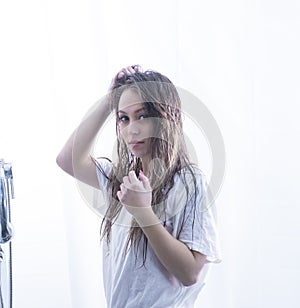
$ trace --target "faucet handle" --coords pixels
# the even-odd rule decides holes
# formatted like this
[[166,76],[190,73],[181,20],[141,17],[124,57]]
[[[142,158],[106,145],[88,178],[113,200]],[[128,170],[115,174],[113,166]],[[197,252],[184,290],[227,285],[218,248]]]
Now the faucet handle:
[[9,182],[9,188],[11,195],[10,197],[13,199],[15,198],[14,191],[13,177],[12,168],[12,164],[10,163],[4,163],[4,169],[5,177]]

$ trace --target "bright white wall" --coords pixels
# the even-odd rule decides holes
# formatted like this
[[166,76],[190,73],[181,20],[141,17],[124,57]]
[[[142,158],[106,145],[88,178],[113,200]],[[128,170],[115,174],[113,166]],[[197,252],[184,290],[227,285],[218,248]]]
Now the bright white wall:
[[[144,67],[158,70],[170,77],[175,83],[196,95],[205,103],[217,121],[223,134],[227,155],[226,179],[218,199],[223,262],[213,267],[208,283],[197,301],[198,307],[217,308],[232,308],[297,307],[299,296],[296,288],[299,284],[300,270],[296,263],[300,256],[298,241],[300,235],[299,218],[299,202],[296,198],[300,167],[298,161],[300,149],[297,141],[300,128],[298,118],[300,53],[299,38],[300,34],[299,19],[300,7],[298,1],[247,1],[241,0],[219,1],[117,1],[17,0],[0,4],[0,104],[0,157],[13,163],[16,196],[12,215],[15,232],[13,241],[14,265],[14,300],[16,308],[48,308],[57,307],[88,308],[103,307],[104,303],[101,276],[101,256],[98,237],[100,220],[86,205],[76,188],[76,183],[55,166],[55,157],[66,139],[88,110],[105,92],[114,73],[125,65],[139,63]],[[109,155],[110,149],[99,150],[99,154]]]

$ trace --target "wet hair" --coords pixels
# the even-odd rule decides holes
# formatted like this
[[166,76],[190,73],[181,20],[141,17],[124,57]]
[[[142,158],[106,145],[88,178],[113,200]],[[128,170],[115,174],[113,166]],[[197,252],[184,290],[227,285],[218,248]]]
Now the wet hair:
[[[167,217],[166,212],[166,200],[169,192],[174,185],[174,178],[177,174],[181,177],[186,191],[187,203],[192,191],[192,197],[195,203],[198,191],[193,166],[189,159],[184,137],[182,122],[181,101],[175,86],[167,77],[155,71],[149,70],[143,72],[139,71],[131,75],[127,75],[117,81],[109,95],[111,106],[116,115],[116,119],[118,119],[118,106],[121,95],[127,89],[132,89],[138,93],[147,110],[149,117],[153,120],[154,126],[154,134],[150,141],[151,160],[147,176],[148,176],[152,189],[152,209],[158,217],[165,225]],[[117,161],[112,170],[111,174],[105,175],[109,182],[109,205],[101,225],[101,232],[102,238],[105,237],[109,245],[112,226],[116,221],[123,206],[118,200],[117,193],[120,189],[121,182],[124,176],[128,175],[129,171],[134,170],[137,175],[142,168],[141,159],[130,153],[125,142],[119,135],[118,124],[116,120],[116,132],[118,136],[117,145]],[[143,239],[143,265],[145,265],[148,241],[142,230],[133,218],[130,229],[125,254],[133,244],[136,258],[141,239]],[[192,182],[194,187],[190,187],[190,182],[186,178],[186,170],[192,177]],[[177,239],[185,221],[183,218],[180,230],[177,236]],[[184,207],[184,214],[186,210]]]

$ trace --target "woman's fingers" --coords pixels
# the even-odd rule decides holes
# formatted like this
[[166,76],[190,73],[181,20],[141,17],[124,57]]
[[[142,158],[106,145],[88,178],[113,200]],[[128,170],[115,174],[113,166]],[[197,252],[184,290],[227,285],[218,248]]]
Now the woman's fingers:
[[123,182],[120,187],[120,190],[123,192],[127,191],[127,189],[135,191],[135,190],[138,191],[144,190],[148,192],[153,190],[152,189],[149,180],[144,174],[142,171],[140,171],[139,176],[139,178],[136,176],[135,171],[130,171],[128,175],[128,176],[123,177]]
[[131,67],[133,68],[135,72],[139,72],[139,65],[132,65]]
[[144,187],[147,190],[145,191],[150,191],[152,190],[149,180],[144,174],[142,171],[140,171],[139,176],[140,181],[142,182]]
[[137,72],[135,71],[133,66],[128,66],[127,69],[128,73],[130,74],[134,74]]
[[117,79],[120,79],[124,77],[125,75],[126,74],[122,71],[117,74]]
[[120,190],[116,193],[119,200],[122,204],[126,206],[126,208],[130,213],[134,215],[135,209],[145,207],[151,207],[152,191],[148,178],[141,172],[138,179],[134,171],[130,171],[128,175],[123,178],[123,181],[120,186]]
[[122,195],[121,191],[118,191],[117,194],[117,196],[120,202],[122,199]]
[[137,72],[138,72],[138,65],[131,65],[133,66],[128,66],[125,68],[124,68],[117,74],[118,78],[121,78],[125,76],[125,75],[129,75],[134,74]]
[[131,66],[127,66],[129,67],[124,68],[119,72],[124,74],[122,76],[126,75],[130,75],[136,73],[135,69]]
[[124,176],[126,177],[123,177],[123,185],[124,183],[125,187],[129,188],[127,187],[130,187],[131,183],[131,181],[128,176]]
[[130,182],[133,183],[137,183],[138,181],[137,177],[135,173],[136,172],[132,170],[132,171],[129,172],[128,177]]
[[135,74],[135,73],[139,72],[139,66],[137,65],[131,65],[133,66],[128,66],[124,68],[123,68],[116,74],[111,83],[110,89],[114,88],[114,87],[118,81],[119,80],[129,75]]

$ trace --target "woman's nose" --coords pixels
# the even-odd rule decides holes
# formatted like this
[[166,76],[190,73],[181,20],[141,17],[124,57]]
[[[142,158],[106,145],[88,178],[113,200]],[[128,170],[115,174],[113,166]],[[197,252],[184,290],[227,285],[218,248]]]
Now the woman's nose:
[[140,133],[140,129],[138,124],[137,121],[133,121],[135,122],[130,123],[128,127],[128,134],[132,135],[136,135]]

